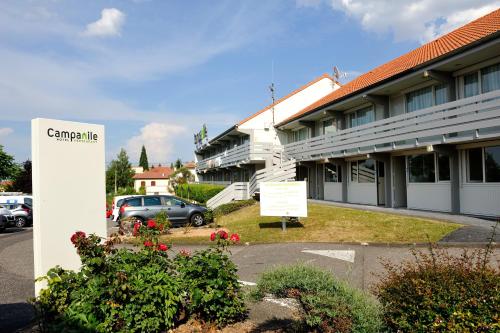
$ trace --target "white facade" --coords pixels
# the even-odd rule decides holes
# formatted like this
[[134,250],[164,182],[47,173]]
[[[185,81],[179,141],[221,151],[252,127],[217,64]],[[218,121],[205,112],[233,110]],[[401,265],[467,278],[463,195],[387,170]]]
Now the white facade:
[[134,189],[138,192],[143,185],[146,191],[146,194],[171,194],[170,185],[170,179],[134,179]]

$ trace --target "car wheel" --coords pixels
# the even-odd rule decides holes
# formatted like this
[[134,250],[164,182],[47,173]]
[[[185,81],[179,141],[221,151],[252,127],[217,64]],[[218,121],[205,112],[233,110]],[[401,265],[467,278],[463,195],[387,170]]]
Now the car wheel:
[[27,224],[27,219],[23,217],[17,217],[15,222],[15,226],[19,228],[22,228],[26,226]]
[[204,222],[204,218],[200,213],[196,213],[192,215],[190,219],[191,224],[195,226],[195,227],[199,227],[203,225],[205,221]]

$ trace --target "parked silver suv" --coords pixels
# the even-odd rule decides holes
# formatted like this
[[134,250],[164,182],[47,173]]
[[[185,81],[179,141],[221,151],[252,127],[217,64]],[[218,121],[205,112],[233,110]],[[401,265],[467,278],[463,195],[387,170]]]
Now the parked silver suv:
[[142,196],[136,196],[124,199],[119,212],[119,220],[122,220],[126,218],[134,218],[143,223],[150,219],[154,218],[162,210],[166,212],[169,220],[173,226],[180,225],[184,225],[190,223],[194,226],[202,226],[205,222],[205,213],[208,208],[199,205],[191,204],[181,199],[174,196],[160,195],[146,195]]

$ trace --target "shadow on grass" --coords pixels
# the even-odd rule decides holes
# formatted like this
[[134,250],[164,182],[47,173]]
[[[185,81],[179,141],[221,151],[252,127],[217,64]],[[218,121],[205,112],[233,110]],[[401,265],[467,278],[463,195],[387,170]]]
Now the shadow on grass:
[[[282,223],[280,220],[279,222],[275,222],[259,223],[259,228],[262,229],[270,229],[274,228],[281,229],[282,227]],[[298,222],[292,222],[294,223],[287,222],[286,224],[286,228],[303,228],[304,226],[302,223]]]
[[272,318],[260,324],[251,331],[251,333],[261,333],[270,331],[274,331],[286,333],[293,333],[306,332],[305,328],[302,322],[297,320],[289,319],[284,319]]

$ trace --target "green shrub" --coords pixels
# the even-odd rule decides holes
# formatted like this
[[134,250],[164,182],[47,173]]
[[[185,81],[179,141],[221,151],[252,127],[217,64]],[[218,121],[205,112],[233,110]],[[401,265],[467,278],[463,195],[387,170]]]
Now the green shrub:
[[216,218],[229,214],[242,208],[247,207],[252,205],[256,202],[253,198],[248,200],[243,200],[233,201],[226,204],[222,204],[214,209],[208,209],[205,213],[205,220],[212,221]]
[[349,332],[376,333],[381,332],[383,327],[380,307],[374,299],[358,290],[350,287],[334,278],[331,273],[305,265],[300,264],[291,266],[284,266],[272,271],[263,274],[258,282],[254,296],[260,300],[266,294],[272,294],[278,297],[291,297],[297,299],[303,308],[305,324],[312,330],[317,330],[321,332],[337,332],[344,333]]
[[223,190],[226,187],[221,185],[207,184],[181,184],[175,187],[175,194],[180,197],[190,200],[193,200],[199,203],[206,203],[209,199],[213,197]]
[[223,326],[240,318],[246,313],[237,279],[236,268],[226,253],[230,242],[235,242],[237,238],[217,238],[217,243],[208,249],[191,255],[184,251],[172,259],[168,257],[169,246],[158,241],[161,223],[149,220],[147,226],[137,223],[134,227],[135,234],[143,240],[143,245],[139,251],[124,249],[116,250],[113,245],[115,240],[109,240],[102,244],[100,238],[94,235],[87,236],[82,232],[75,233],[71,239],[81,257],[82,263],[81,271],[77,273],[56,267],[52,269],[41,280],[47,280],[47,288],[41,290],[39,297],[34,302],[41,316],[43,329],[49,332],[164,332],[176,326],[184,320],[194,317]]
[[376,294],[383,305],[387,326],[394,331],[400,332],[500,332],[500,273],[488,265],[489,259],[489,249],[484,250],[464,250],[460,257],[451,255],[445,250],[431,248],[428,254],[422,251],[414,251],[415,261],[407,261],[397,265],[385,263],[387,274],[376,288]]

